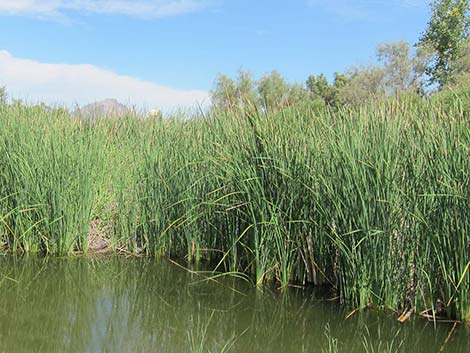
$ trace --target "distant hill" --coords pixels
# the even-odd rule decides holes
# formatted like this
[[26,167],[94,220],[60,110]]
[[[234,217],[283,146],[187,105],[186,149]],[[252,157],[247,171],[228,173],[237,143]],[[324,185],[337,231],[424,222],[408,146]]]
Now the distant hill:
[[128,107],[120,103],[115,99],[107,99],[95,102],[76,109],[74,112],[74,115],[79,116],[86,119],[90,119],[116,117],[120,117],[128,115],[132,113],[132,110]]

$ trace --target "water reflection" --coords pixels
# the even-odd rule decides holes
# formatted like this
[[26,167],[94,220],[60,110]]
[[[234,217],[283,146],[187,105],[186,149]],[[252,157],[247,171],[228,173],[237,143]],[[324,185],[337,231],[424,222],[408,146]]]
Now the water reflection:
[[[379,340],[386,344],[396,335],[396,340],[403,343],[402,352],[438,352],[450,329],[451,325],[439,325],[435,330],[432,324],[422,320],[416,320],[400,326],[391,314],[368,312],[360,313],[345,321],[345,314],[337,305],[318,299],[312,291],[293,289],[285,293],[274,290],[255,291],[247,282],[224,277],[216,282],[201,282],[199,277],[164,261],[142,259],[104,258],[46,259],[1,257],[0,262],[0,352],[28,353],[33,352],[146,352],[191,353],[190,339],[203,339],[202,332],[207,328],[205,351],[217,352],[234,336],[236,340],[230,352],[239,353],[287,353],[322,352],[326,347],[325,326],[329,324],[332,337],[338,337],[340,352],[364,352],[363,342],[365,334],[369,343],[378,347]],[[458,329],[446,346],[445,352],[457,353],[468,352],[467,342],[470,337],[470,331],[463,327]]]

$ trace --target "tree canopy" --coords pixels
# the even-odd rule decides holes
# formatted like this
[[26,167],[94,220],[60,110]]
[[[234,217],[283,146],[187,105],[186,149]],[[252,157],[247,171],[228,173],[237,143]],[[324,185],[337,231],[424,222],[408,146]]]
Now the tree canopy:
[[470,9],[470,2],[467,0],[436,0],[431,4],[432,14],[427,26],[426,30],[422,35],[418,45],[430,48],[434,52],[434,56],[427,66],[426,71],[430,78],[431,84],[437,84],[442,87],[449,82],[457,69],[456,64],[464,53],[463,50],[465,43],[469,39],[470,23],[469,13]]
[[233,79],[224,75],[219,75],[211,92],[214,107],[226,109],[240,108],[249,102],[264,111],[278,111],[288,106],[303,103],[309,104],[313,107],[329,107],[335,109],[346,106],[355,106],[372,99],[409,93],[421,96],[428,95],[437,87],[444,89],[467,86],[470,79],[470,0],[434,0],[431,4],[432,14],[425,31],[422,35],[418,44],[413,47],[408,42],[402,41],[383,43],[377,46],[375,63],[357,67],[352,67],[343,73],[335,73],[332,81],[323,73],[309,75],[304,83],[291,84],[276,71],[265,74],[258,80],[254,80],[250,73],[240,70],[237,77]]

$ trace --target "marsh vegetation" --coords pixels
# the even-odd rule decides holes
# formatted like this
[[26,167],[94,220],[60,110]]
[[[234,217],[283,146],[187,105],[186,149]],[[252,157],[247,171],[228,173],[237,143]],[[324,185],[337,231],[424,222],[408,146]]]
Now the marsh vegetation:
[[353,308],[382,307],[405,313],[412,311],[433,319],[444,318],[466,320],[470,319],[470,243],[469,238],[470,212],[470,135],[468,111],[457,99],[451,106],[444,102],[404,96],[379,101],[359,107],[335,110],[296,106],[272,113],[250,108],[217,112],[191,119],[139,119],[135,117],[86,121],[72,118],[64,111],[14,105],[0,107],[0,159],[0,235],[4,252],[60,255],[87,252],[90,233],[98,234],[113,251],[170,257],[174,259],[208,263],[215,272],[240,276],[258,286],[273,282],[283,289],[292,284],[324,286],[330,289],[331,296]]
[[343,353],[468,352],[470,309],[470,2],[466,0],[436,0],[431,3],[431,19],[415,46],[403,41],[379,44],[375,62],[332,75],[312,74],[302,83],[291,83],[275,70],[256,78],[242,69],[235,78],[219,74],[210,93],[210,103],[186,114],[168,114],[157,109],[141,114],[112,98],[80,107],[48,107],[45,103],[29,104],[9,97],[6,89],[0,86],[0,352],[40,352]]

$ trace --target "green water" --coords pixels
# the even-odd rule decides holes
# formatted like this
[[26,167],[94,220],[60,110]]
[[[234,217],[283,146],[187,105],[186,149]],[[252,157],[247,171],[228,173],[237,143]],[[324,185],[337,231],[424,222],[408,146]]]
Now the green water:
[[[391,343],[402,352],[438,352],[451,328],[451,324],[440,324],[436,327],[424,320],[417,320],[401,325],[391,313],[362,312],[345,321],[345,312],[336,304],[324,300],[312,290],[292,289],[284,293],[276,290],[257,290],[241,279],[227,278],[208,282],[201,276],[181,269],[163,260],[113,258],[100,258],[48,259],[0,257],[0,352],[10,353],[49,352],[130,352],[193,353],[191,342],[204,342],[204,352],[218,353],[227,342],[233,342],[233,347],[227,352],[240,353],[290,353],[327,352],[328,342],[324,329],[329,324],[331,337],[337,338],[339,352],[365,352],[363,340],[374,347],[368,352],[380,352],[376,349],[381,343],[383,352],[395,352],[386,350]],[[462,326],[455,331],[443,352],[470,352],[470,329]]]

